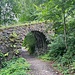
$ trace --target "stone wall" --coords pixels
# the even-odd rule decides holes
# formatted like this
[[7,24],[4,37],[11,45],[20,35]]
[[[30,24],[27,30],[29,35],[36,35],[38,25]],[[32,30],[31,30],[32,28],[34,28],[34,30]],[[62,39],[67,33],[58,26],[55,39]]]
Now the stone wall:
[[[49,34],[46,29],[47,27],[46,28],[47,24],[43,23],[39,23],[37,24],[32,24],[28,25],[18,26],[8,28],[0,29],[0,50],[5,53],[9,51],[7,50],[11,50],[10,44],[11,46],[10,36],[11,34],[16,33],[17,35],[17,37],[15,43],[17,49],[21,49],[22,45],[22,43],[25,37],[29,32],[34,31],[38,31],[43,33],[46,37],[48,40],[48,34]],[[51,35],[53,32],[50,32]],[[48,25],[49,25],[49,24],[48,23]],[[42,50],[41,51],[42,53]]]

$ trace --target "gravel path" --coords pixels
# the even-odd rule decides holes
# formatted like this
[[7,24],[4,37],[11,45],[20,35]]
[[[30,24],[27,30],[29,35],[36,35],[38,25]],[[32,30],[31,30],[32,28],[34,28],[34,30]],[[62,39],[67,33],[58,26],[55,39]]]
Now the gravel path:
[[27,51],[23,51],[22,54],[22,58],[23,56],[26,60],[27,58],[27,61],[31,64],[31,68],[30,66],[31,70],[30,74],[33,75],[62,75],[57,72],[51,67],[49,62],[46,62],[39,59],[33,56],[30,56]]

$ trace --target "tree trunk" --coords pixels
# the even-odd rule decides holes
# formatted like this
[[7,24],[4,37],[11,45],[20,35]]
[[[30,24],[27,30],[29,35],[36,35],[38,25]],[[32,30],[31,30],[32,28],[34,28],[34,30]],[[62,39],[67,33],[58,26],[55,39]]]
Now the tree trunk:
[[0,3],[0,25],[1,23],[1,1]]
[[66,28],[66,23],[65,12],[64,13],[64,38],[66,50],[67,50],[67,39]]

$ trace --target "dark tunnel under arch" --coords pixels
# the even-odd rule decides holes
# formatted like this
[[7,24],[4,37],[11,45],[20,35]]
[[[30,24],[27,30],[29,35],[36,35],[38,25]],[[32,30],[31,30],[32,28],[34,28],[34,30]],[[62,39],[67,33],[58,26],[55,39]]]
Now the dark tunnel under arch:
[[[42,32],[38,31],[32,31],[27,34],[32,33],[33,34],[36,40],[36,42],[34,48],[35,49],[34,54],[39,55],[41,55],[47,52],[47,41],[46,37]],[[25,37],[26,37],[26,36],[25,35]],[[29,40],[30,40],[30,39],[29,38]]]

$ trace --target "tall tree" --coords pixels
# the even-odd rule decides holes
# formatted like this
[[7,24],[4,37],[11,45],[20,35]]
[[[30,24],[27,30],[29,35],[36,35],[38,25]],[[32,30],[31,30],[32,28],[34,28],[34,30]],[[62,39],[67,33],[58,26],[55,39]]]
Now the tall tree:
[[1,0],[0,5],[1,11],[0,9],[1,13],[0,17],[1,21],[1,24],[5,24],[3,25],[9,24],[16,20],[17,20],[14,12],[12,9],[13,9],[13,5],[11,0]]
[[[20,22],[32,21],[37,19],[36,9],[35,10],[34,3],[36,5],[39,6],[40,4],[42,4],[48,1],[48,0],[1,0],[0,5],[2,7],[2,9],[0,9],[1,11],[3,11],[2,13],[2,16],[3,14],[6,16],[7,15],[7,11],[4,11],[4,9],[6,10],[9,7],[13,10],[10,10],[11,12],[13,12],[18,21],[20,21]],[[4,22],[5,24],[6,20],[5,19],[2,21],[2,24]],[[9,14],[10,12],[8,13],[10,16],[11,14]],[[10,20],[7,20],[7,22]],[[7,6],[4,5],[7,5]],[[5,12],[5,15],[4,12]],[[10,5],[10,6],[9,6]],[[6,7],[7,7],[7,8]],[[4,17],[5,18],[5,17]],[[2,20],[2,19],[1,20]],[[12,21],[13,22],[13,21]]]
[[1,23],[1,4],[2,0],[0,3],[0,25]]
[[[66,37],[67,33],[67,30],[66,32],[68,20],[66,19],[69,17],[71,17],[71,15],[73,12],[74,10],[75,12],[75,0],[49,0],[48,2],[41,5],[39,9],[39,11],[42,13],[38,16],[40,16],[42,20],[43,17],[44,20],[48,20],[49,19],[54,21],[54,25],[56,26],[57,29],[63,27],[63,31],[64,29],[63,33],[64,31],[64,39],[66,50],[67,48],[67,35]],[[59,25],[60,26],[57,26],[55,25]]]

